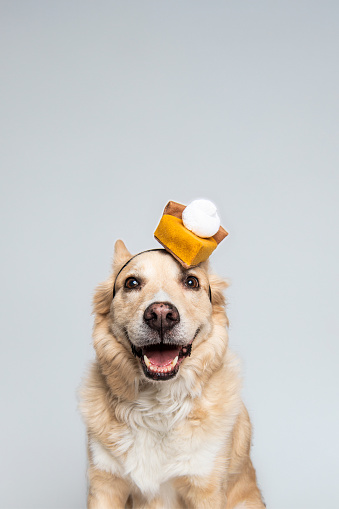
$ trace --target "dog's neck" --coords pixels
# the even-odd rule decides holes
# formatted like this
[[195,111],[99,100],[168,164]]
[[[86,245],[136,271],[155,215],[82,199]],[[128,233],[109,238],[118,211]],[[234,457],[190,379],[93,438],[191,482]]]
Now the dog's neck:
[[194,399],[186,386],[184,379],[179,379],[172,381],[151,383],[147,381],[139,383],[138,393],[133,401],[121,401],[115,405],[115,413],[121,421],[128,422],[129,426],[136,428],[143,427],[158,433],[162,432],[166,433],[177,423],[186,418],[191,410]]

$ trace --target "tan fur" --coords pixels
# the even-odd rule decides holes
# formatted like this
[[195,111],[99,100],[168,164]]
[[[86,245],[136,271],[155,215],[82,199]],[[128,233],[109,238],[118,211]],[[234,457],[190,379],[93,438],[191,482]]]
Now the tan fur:
[[[228,349],[227,320],[223,291],[227,284],[215,275],[209,273],[208,262],[193,270],[201,282],[200,292],[183,291],[178,281],[183,270],[170,255],[161,253],[144,253],[130,262],[116,280],[116,296],[113,301],[113,284],[120,269],[132,256],[122,242],[116,242],[112,274],[107,281],[98,286],[94,299],[95,322],[93,335],[96,358],[84,382],[81,393],[81,410],[88,430],[89,482],[88,509],[126,508],[151,509],[210,509],[235,509],[238,504],[248,509],[263,509],[264,505],[257,485],[255,472],[250,459],[251,427],[248,415],[240,397],[240,381],[236,359]],[[193,343],[191,356],[184,359],[175,378],[168,381],[155,381],[147,379],[142,371],[139,359],[134,357],[124,328],[127,323],[133,332],[136,318],[147,300],[164,288],[175,300],[177,307],[189,317],[185,323],[188,333],[199,326],[200,331]],[[124,471],[130,447],[128,436],[129,430],[147,429],[148,424],[156,427],[158,421],[164,441],[170,432],[183,447],[192,445],[192,452],[215,438],[221,444],[215,454],[212,466],[207,474],[170,476],[159,492],[152,495],[143,492]],[[131,274],[147,278],[147,284],[142,291],[127,294],[123,288],[123,281]],[[92,447],[99,447],[104,458],[114,458],[116,471],[112,473],[96,466]],[[162,420],[163,414],[174,421],[171,429],[166,429],[166,419]],[[212,307],[208,297],[208,284],[212,292]],[[187,415],[181,414],[187,406]]]

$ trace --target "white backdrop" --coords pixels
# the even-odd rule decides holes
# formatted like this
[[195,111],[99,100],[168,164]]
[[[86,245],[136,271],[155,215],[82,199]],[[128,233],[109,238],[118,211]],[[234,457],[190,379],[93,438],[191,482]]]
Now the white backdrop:
[[85,507],[86,478],[85,431],[77,411],[76,390],[92,356],[90,302],[95,285],[108,276],[115,239],[123,238],[132,253],[157,246],[152,234],[168,199],[186,203],[197,197],[207,197],[218,204],[223,225],[231,233],[212,257],[213,268],[233,282],[228,292],[231,346],[243,359],[244,397],[254,425],[253,457],[268,509],[322,509],[339,507],[338,474],[338,386],[338,162],[338,41],[339,3],[334,1],[158,1],[73,1],[1,0],[1,201],[1,332],[0,509],[79,509]]

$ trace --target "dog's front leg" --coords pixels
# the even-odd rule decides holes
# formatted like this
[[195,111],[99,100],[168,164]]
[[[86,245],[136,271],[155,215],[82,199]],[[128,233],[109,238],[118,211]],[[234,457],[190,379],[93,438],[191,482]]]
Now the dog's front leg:
[[230,458],[227,483],[227,509],[266,509],[262,499],[261,494],[257,484],[256,474],[249,455],[251,440],[251,426],[247,410],[243,406],[233,430],[233,439],[231,448],[228,454]]
[[187,509],[225,509],[227,501],[225,490],[222,489],[222,483],[217,483],[211,478],[202,478],[194,476],[195,477],[186,477],[178,479],[176,483],[176,486],[184,502]]
[[130,491],[130,486],[126,481],[107,472],[97,469],[90,465],[89,472],[89,489],[87,507],[89,509],[125,509],[126,504]]
[[243,462],[242,471],[235,474],[230,474],[229,479],[227,493],[227,509],[265,509],[265,506],[262,500],[261,494],[257,485],[255,471],[249,457]]

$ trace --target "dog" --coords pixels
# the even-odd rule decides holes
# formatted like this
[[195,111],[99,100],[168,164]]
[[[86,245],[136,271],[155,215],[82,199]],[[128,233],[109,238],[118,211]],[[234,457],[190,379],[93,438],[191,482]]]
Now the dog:
[[186,270],[165,249],[153,250],[132,256],[121,240],[115,243],[112,275],[98,287],[94,297],[94,312],[95,318],[93,335],[96,359],[81,387],[81,411],[87,427],[89,468],[88,509],[185,509],[261,509],[265,507],[257,484],[255,471],[250,458],[251,428],[249,417],[240,395],[241,385],[237,359],[228,348],[228,323],[223,292],[227,283],[209,271],[208,261]]

